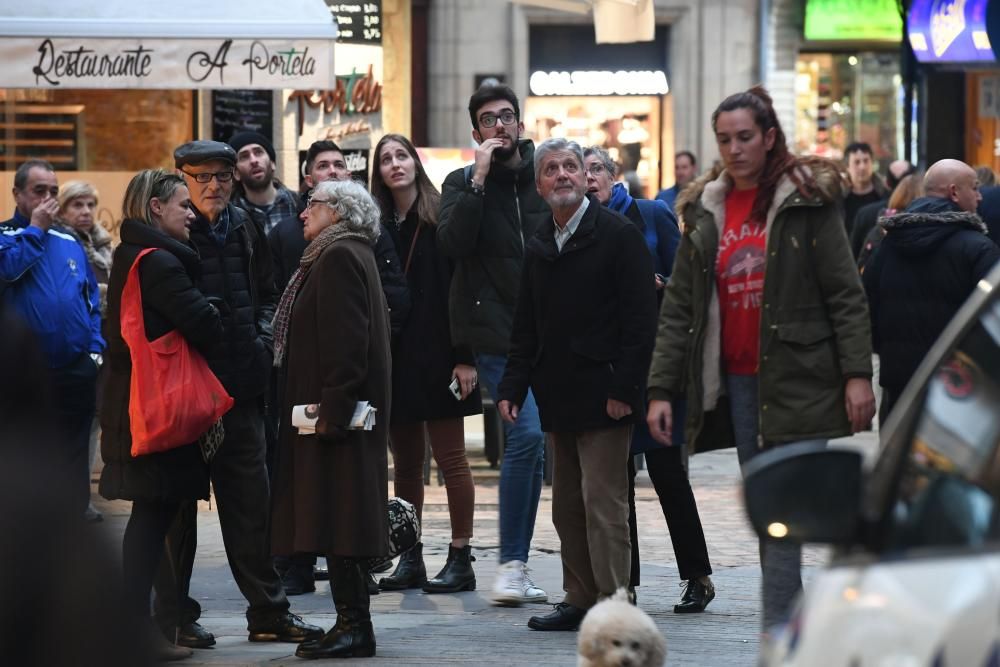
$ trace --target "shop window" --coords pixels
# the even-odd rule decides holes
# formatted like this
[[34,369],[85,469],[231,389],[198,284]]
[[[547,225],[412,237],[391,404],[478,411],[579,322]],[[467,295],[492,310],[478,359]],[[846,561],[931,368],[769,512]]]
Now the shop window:
[[42,90],[0,89],[0,170],[12,170],[25,159],[34,158],[48,159],[59,171],[122,171],[133,172],[150,167],[173,167],[172,150],[194,136],[194,93],[189,90]]
[[13,170],[22,162],[28,159],[41,159],[49,161],[58,169],[73,170],[79,169],[81,146],[79,139],[83,134],[84,105],[37,104],[7,101],[0,108],[0,170]]
[[847,145],[855,141],[866,142],[872,147],[876,160],[885,164],[903,154],[903,132],[900,97],[901,83],[898,58],[894,53],[801,53],[796,65],[794,151],[800,154],[811,154],[840,159]]
[[632,183],[632,189],[639,188],[639,197],[653,197],[661,187],[660,154],[665,141],[661,133],[661,114],[668,112],[660,107],[669,107],[669,97],[623,96],[593,96],[542,97],[532,96],[526,100],[524,119],[526,131],[537,143],[552,137],[563,137],[577,142],[583,147],[595,145],[605,148],[619,166],[619,176],[634,173],[639,184]]

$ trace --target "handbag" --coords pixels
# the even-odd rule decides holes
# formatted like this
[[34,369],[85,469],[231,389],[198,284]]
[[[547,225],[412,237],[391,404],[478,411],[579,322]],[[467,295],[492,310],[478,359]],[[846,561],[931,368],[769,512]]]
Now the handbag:
[[369,558],[366,564],[369,571],[414,547],[421,539],[421,528],[419,519],[413,505],[407,501],[397,497],[393,497],[388,499],[388,528],[389,555],[384,558]]
[[164,451],[195,442],[234,405],[234,400],[226,391],[205,360],[176,329],[151,342],[146,337],[138,268],[140,260],[156,249],[148,248],[140,252],[130,268],[122,294],[120,313],[122,337],[129,348],[132,364],[128,409],[132,440],[131,453],[133,457]]

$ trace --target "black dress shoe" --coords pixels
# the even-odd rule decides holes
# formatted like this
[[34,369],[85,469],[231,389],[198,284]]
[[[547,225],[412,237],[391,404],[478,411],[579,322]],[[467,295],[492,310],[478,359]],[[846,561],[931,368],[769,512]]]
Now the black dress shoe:
[[296,643],[321,638],[324,634],[323,630],[319,627],[307,624],[296,614],[286,613],[270,622],[250,628],[248,639],[252,642],[281,642]]
[[164,636],[171,642],[183,647],[204,649],[215,645],[216,640],[213,634],[207,630],[197,622],[190,622],[178,628],[168,627],[162,628]]
[[586,614],[586,610],[564,602],[555,605],[555,609],[548,615],[531,617],[528,622],[528,627],[534,630],[543,631],[574,631],[578,629],[581,622]]
[[686,581],[685,589],[680,602],[674,608],[674,613],[698,613],[703,612],[709,603],[715,596],[714,584],[709,580],[707,585],[702,583],[696,579]]

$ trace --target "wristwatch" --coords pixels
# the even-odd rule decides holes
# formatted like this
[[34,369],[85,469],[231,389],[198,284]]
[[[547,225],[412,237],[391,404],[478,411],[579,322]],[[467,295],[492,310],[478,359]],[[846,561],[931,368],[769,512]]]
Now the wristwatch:
[[90,353],[90,357],[99,369],[102,367],[103,361],[103,357],[101,353]]
[[477,184],[474,180],[470,179],[468,183],[469,187],[473,193],[483,197],[485,193],[485,186],[482,184]]

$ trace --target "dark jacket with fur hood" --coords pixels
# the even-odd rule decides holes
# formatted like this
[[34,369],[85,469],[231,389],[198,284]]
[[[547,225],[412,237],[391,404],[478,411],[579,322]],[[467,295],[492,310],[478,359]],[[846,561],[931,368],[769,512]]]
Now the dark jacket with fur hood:
[[965,212],[947,198],[924,197],[914,201],[905,211],[879,221],[887,232],[865,271],[863,280],[870,304],[874,347],[881,356],[880,384],[896,397],[901,392],[934,342],[963,303],[1000,258],[1000,248],[986,236],[986,227],[977,214]]
[[[760,443],[785,443],[805,439],[839,437],[851,433],[843,398],[846,378],[871,376],[871,343],[867,304],[847,241],[838,204],[841,190],[839,173],[829,161],[813,159],[803,163],[817,183],[817,193],[804,197],[787,176],[780,181],[766,219],[767,259],[760,324],[759,379]],[[661,310],[658,335],[648,382],[649,398],[663,400],[686,395],[688,408],[684,432],[694,451],[733,446],[733,431],[724,391],[719,303],[715,269],[719,237],[725,221],[725,198],[733,184],[727,173],[709,174],[687,188],[676,206],[684,222],[684,231]]]

